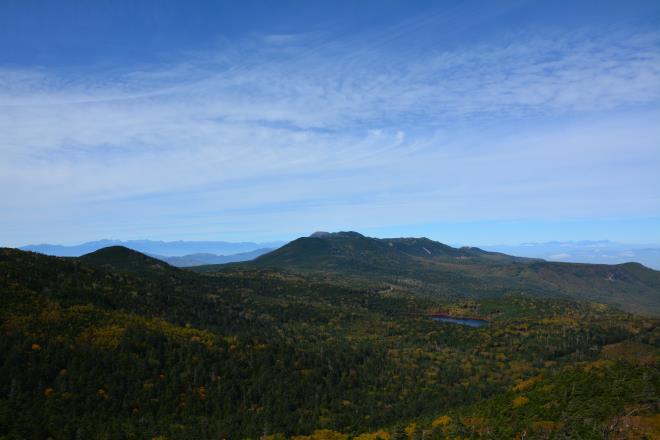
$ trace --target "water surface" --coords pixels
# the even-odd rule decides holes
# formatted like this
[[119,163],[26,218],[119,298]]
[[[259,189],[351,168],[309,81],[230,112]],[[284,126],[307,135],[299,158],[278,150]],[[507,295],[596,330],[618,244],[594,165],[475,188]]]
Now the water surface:
[[463,325],[471,327],[480,327],[490,324],[485,320],[476,319],[455,317],[445,316],[432,316],[433,320],[442,322],[446,322]]

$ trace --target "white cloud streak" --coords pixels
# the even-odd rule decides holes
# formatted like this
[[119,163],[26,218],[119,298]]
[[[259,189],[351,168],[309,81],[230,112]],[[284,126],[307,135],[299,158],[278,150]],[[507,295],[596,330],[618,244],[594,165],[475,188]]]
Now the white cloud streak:
[[[260,228],[259,223],[271,223],[273,228],[312,228],[315,222],[342,224],[353,221],[354,227],[451,219],[561,215],[659,214],[658,177],[660,132],[654,122],[660,102],[660,35],[582,35],[559,38],[520,38],[451,51],[431,48],[413,53],[386,50],[391,38],[311,44],[305,35],[266,35],[216,53],[196,54],[167,66],[145,66],[126,72],[59,73],[42,70],[0,70],[0,209],[9,213],[0,223],[9,234],[0,239],[16,241],[51,220],[88,222],[110,228],[104,217],[150,219],[153,229],[164,228],[163,219],[171,219],[172,228],[198,222],[226,227]],[[616,167],[620,160],[631,160],[632,166]],[[605,190],[616,206],[602,201]]]

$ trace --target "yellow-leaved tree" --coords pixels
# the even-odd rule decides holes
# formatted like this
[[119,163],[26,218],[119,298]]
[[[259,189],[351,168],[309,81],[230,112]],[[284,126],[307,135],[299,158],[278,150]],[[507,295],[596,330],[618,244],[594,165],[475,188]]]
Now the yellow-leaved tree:
[[526,405],[529,401],[530,400],[526,397],[522,396],[517,396],[513,399],[512,404],[512,405],[515,409],[516,408]]
[[290,439],[292,440],[348,440],[348,436],[339,432],[327,429],[323,429],[314,431],[310,436],[295,436]]
[[433,428],[448,426],[452,421],[451,417],[446,415],[442,415],[433,420],[431,424]]

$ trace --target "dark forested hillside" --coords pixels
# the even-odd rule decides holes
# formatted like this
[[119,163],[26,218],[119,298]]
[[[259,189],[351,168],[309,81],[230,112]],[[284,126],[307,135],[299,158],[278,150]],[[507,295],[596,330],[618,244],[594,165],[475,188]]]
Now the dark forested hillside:
[[[632,312],[660,316],[660,272],[635,263],[604,265],[553,262],[510,256],[474,248],[455,248],[424,238],[375,239],[353,232],[319,233],[298,239],[276,250],[249,262],[241,263],[242,267],[282,269],[299,272],[333,274],[356,279],[375,279],[407,288],[413,288],[420,293],[425,292],[431,296],[481,297],[499,295],[515,291],[544,296],[563,296],[615,305]],[[225,270],[222,266],[204,266],[197,269],[203,272]]]
[[173,267],[159,260],[122,246],[111,246],[80,256],[79,260],[90,265],[98,266],[121,271],[125,271],[143,275],[148,273],[159,274],[171,273],[177,271]]
[[[58,258],[9,249],[0,249],[0,439],[84,439],[293,438],[297,439],[498,438],[601,438],[606,435],[656,435],[658,422],[660,328],[657,320],[628,314],[602,304],[543,297],[514,290],[486,298],[420,295],[415,289],[374,282],[343,280],[250,267],[201,274],[179,269],[124,248],[109,248],[78,259]],[[430,314],[486,319],[488,325],[478,328],[433,321]]]

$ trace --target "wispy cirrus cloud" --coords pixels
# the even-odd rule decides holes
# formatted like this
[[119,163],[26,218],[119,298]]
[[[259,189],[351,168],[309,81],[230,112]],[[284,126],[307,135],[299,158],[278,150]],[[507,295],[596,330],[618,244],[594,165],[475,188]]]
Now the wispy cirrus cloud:
[[[2,207],[23,216],[38,209],[63,219],[76,207],[113,203],[112,213],[128,209],[150,216],[172,216],[183,209],[189,218],[224,219],[255,229],[257,220],[285,224],[290,216],[305,215],[310,225],[325,218],[357,217],[355,227],[383,225],[372,219],[390,215],[395,222],[419,221],[447,218],[472,218],[485,212],[492,216],[548,215],[550,211],[573,215],[612,215],[602,199],[602,188],[611,188],[616,199],[639,184],[637,195],[624,203],[626,212],[659,213],[658,196],[649,186],[659,182],[652,169],[660,163],[657,147],[658,131],[652,123],[660,103],[660,33],[638,35],[585,33],[558,37],[515,35],[497,42],[453,49],[430,46],[408,52],[386,50],[394,39],[405,39],[405,32],[354,41],[290,34],[257,36],[214,52],[188,54],[166,65],[138,66],[116,71],[53,72],[41,69],[0,69],[0,178]],[[635,161],[636,166],[612,176],[618,154]],[[633,109],[640,117],[620,117],[616,113]],[[560,122],[568,114],[585,125]]]

